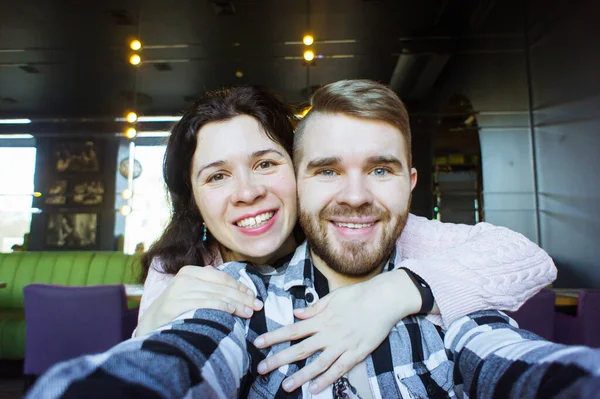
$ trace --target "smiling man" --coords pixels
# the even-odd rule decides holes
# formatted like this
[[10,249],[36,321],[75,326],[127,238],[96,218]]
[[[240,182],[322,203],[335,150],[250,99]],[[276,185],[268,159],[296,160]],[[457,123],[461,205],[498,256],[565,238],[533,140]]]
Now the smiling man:
[[[481,389],[488,395],[508,393],[520,384],[527,388],[520,397],[534,397],[539,390],[545,397],[557,393],[579,394],[591,382],[597,385],[600,371],[594,364],[600,357],[600,353],[552,344],[514,327],[506,316],[494,311],[472,314],[453,323],[446,333],[423,316],[406,317],[396,324],[373,352],[329,386],[305,377],[314,370],[336,362],[337,354],[327,350],[321,351],[313,336],[292,347],[287,340],[275,341],[268,336],[282,326],[295,325],[295,310],[306,308],[333,290],[335,294],[378,279],[392,280],[399,272],[393,271],[404,262],[393,244],[407,223],[411,194],[418,177],[411,165],[408,117],[403,104],[393,92],[384,86],[371,81],[341,81],[322,88],[312,97],[313,109],[298,127],[294,143],[300,217],[307,239],[292,255],[273,267],[228,263],[221,268],[252,289],[265,306],[248,321],[221,311],[202,309],[185,314],[159,331],[124,343],[103,354],[81,358],[55,367],[33,389],[31,397],[83,397],[93,393],[100,396],[119,397],[277,398],[282,397],[325,398],[396,398],[423,397],[452,398],[460,395],[463,381],[470,397],[477,397]],[[299,347],[309,356],[306,360],[286,359],[286,352]],[[421,310],[429,311],[434,302],[424,283]],[[395,290],[417,290],[417,285],[399,287],[396,283]],[[561,376],[561,384],[548,386],[547,381]],[[398,304],[381,302],[381,308]],[[340,355],[342,363],[353,363]]]

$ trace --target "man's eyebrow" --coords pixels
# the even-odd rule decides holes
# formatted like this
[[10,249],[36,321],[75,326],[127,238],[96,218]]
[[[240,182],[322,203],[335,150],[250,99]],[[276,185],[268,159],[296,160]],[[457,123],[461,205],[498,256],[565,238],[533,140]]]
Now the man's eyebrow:
[[376,156],[372,156],[367,159],[367,165],[379,165],[383,164],[387,165],[394,166],[402,170],[404,167],[402,163],[396,156],[390,155],[378,155]]
[[214,167],[220,167],[226,164],[227,162],[223,160],[218,160],[202,166],[198,169],[197,176],[201,176],[199,175],[206,169]]
[[341,159],[339,157],[335,157],[331,156],[333,157],[324,157],[316,158],[312,160],[307,164],[306,169],[311,169],[335,165],[341,163]]
[[273,148],[268,148],[270,149],[260,150],[252,153],[251,158],[258,158],[270,153],[275,153],[282,157],[284,157],[284,153],[283,155],[282,152]]

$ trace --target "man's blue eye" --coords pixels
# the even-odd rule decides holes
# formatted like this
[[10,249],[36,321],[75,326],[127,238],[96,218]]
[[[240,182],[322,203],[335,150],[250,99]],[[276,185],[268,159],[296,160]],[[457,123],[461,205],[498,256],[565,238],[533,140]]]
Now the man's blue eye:
[[384,176],[389,172],[386,169],[382,168],[377,168],[372,172],[377,176]]
[[329,177],[334,176],[335,172],[332,170],[323,170],[318,173],[321,174],[321,175]]

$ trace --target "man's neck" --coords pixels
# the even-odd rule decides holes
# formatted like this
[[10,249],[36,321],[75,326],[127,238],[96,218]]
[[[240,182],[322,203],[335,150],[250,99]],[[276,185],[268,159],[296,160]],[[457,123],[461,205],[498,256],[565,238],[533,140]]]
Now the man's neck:
[[323,275],[327,279],[330,291],[350,285],[366,281],[381,273],[386,262],[384,262],[367,275],[358,277],[345,275],[338,272],[332,269],[318,256],[311,249],[310,253],[313,264]]

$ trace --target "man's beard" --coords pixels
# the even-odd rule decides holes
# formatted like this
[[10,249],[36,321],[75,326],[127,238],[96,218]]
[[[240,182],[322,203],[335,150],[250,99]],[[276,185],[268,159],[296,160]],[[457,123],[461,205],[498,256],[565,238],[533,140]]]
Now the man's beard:
[[[321,211],[318,217],[303,210],[300,202],[299,220],[311,249],[319,257],[333,270],[343,275],[354,277],[362,277],[368,275],[388,260],[394,248],[395,242],[400,236],[406,224],[410,207],[410,198],[405,213],[397,215],[397,221],[393,221],[389,213],[372,205],[364,205],[358,208],[343,206],[327,207]],[[336,218],[353,217],[375,217],[381,231],[379,239],[368,246],[363,240],[350,240],[340,241],[337,246],[328,235],[328,225],[331,219]],[[335,244],[339,249],[334,248]]]

